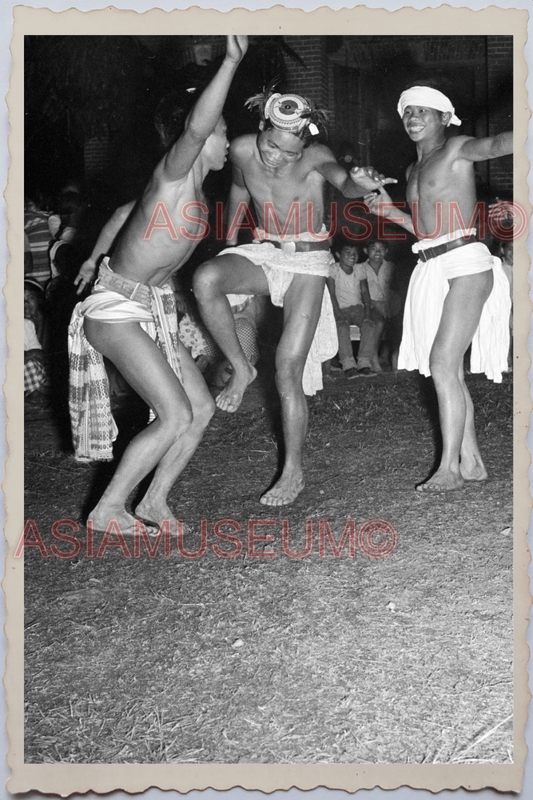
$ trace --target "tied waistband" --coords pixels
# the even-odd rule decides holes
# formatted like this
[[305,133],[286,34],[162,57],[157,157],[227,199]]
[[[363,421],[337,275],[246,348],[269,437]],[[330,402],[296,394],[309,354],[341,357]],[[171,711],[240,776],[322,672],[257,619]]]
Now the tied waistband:
[[463,237],[432,247],[421,249],[416,252],[420,260],[426,262],[432,258],[434,258],[461,247],[477,242],[476,236],[472,235],[472,236]]
[[271,239],[263,239],[258,241],[259,244],[269,243],[278,249],[284,250],[287,252],[306,252],[330,250],[330,241],[291,241],[283,242]]
[[147,285],[133,280],[113,272],[107,264],[103,263],[101,264],[97,280],[94,288],[97,290],[99,286],[114,291],[130,300],[135,301],[149,308],[151,301],[151,287]]

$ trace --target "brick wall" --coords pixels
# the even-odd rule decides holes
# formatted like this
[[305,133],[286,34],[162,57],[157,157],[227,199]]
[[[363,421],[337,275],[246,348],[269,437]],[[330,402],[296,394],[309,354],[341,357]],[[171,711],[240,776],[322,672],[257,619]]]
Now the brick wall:
[[288,78],[287,85],[289,90],[307,97],[320,106],[329,109],[329,75],[325,36],[288,36],[284,37],[286,42],[301,58],[305,64],[305,68],[294,59],[286,57],[287,74]]
[[108,164],[110,152],[110,143],[108,137],[104,138],[92,138],[85,143],[84,150],[84,156],[85,176],[88,181],[92,178],[97,178],[103,174]]

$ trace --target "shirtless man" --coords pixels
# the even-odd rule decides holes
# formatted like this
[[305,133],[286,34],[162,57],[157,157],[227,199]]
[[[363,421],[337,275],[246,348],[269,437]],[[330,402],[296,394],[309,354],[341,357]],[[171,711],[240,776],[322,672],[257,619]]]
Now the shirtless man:
[[476,228],[470,228],[476,213],[474,163],[512,153],[512,133],[508,132],[481,139],[466,136],[446,137],[446,127],[461,124],[449,99],[441,92],[427,86],[415,86],[402,93],[397,107],[407,134],[416,145],[418,160],[408,168],[407,199],[412,215],[402,212],[393,206],[387,193],[380,189],[381,196],[366,198],[372,209],[414,233],[421,240],[412,247],[420,259],[411,279],[405,308],[404,329],[398,364],[398,368],[415,369],[433,377],[437,394],[443,445],[441,461],[437,471],[416,489],[425,492],[441,492],[462,488],[466,481],[483,481],[487,475],[476,441],[472,401],[464,380],[463,356],[472,342],[471,372],[485,372],[490,379],[500,382],[506,364],[508,345],[509,291],[505,291],[504,274],[498,259],[493,259],[485,245],[475,241]]
[[[92,294],[75,309],[69,332],[71,359],[70,409],[76,455],[80,460],[112,459],[112,439],[117,435],[105,392],[106,383],[102,355],[111,360],[129,384],[150,407],[156,418],[129,444],[110,483],[88,519],[97,530],[105,530],[113,519],[125,534],[135,532],[135,519],[124,508],[128,497],[141,480],[155,468],[154,478],[134,515],[155,527],[174,516],[166,503],[169,490],[197,448],[214,410],[213,401],[193,360],[178,339],[174,296],[168,280],[187,260],[202,234],[198,204],[204,200],[202,184],[210,169],[222,169],[227,155],[226,126],[221,114],[233,76],[248,47],[247,36],[227,36],[226,58],[187,118],[184,131],[157,166],[140,201],[126,221],[110,261],[105,258]],[[79,283],[86,282],[88,266],[85,262]],[[187,202],[196,207],[184,211]],[[118,213],[117,229],[123,221]]]
[[240,213],[252,198],[260,228],[255,231],[256,243],[225,250],[214,259],[202,265],[195,274],[194,289],[205,324],[232,365],[232,378],[216,400],[218,407],[229,412],[236,412],[247,386],[255,379],[256,371],[246,358],[238,341],[227,295],[270,295],[273,304],[284,307],[284,329],[276,355],[276,381],[282,404],[282,419],[285,447],[285,460],[281,478],[260,498],[263,505],[280,506],[293,502],[303,488],[302,455],[307,428],[308,412],[304,393],[313,394],[322,387],[321,363],[334,355],[337,349],[336,330],[329,295],[323,291],[332,259],[325,224],[324,186],[327,180],[349,198],[358,197],[388,181],[370,168],[353,168],[348,176],[326,146],[312,142],[325,118],[324,113],[314,109],[309,101],[297,95],[281,95],[277,93],[252,98],[249,105],[258,107],[261,115],[261,133],[241,136],[232,142],[230,153],[234,171],[227,216],[229,223],[227,244],[235,247]]

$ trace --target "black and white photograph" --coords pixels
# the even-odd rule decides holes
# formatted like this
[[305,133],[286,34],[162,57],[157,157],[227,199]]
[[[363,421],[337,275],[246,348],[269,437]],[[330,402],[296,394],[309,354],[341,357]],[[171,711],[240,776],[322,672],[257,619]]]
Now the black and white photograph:
[[[515,106],[522,39],[506,26],[25,26],[19,49],[23,109],[17,153],[23,182],[23,229],[12,233],[25,263],[11,266],[24,299],[24,522],[11,556],[23,578],[23,763],[15,792],[39,788],[23,771],[36,765],[381,765],[491,767],[511,789],[525,756],[524,707],[516,718],[517,687],[525,691],[525,660],[515,658],[513,459],[525,449],[525,432],[512,439],[517,377],[526,375],[527,316],[512,302],[527,291],[524,123]],[[9,226],[22,225],[22,207],[12,211]]]

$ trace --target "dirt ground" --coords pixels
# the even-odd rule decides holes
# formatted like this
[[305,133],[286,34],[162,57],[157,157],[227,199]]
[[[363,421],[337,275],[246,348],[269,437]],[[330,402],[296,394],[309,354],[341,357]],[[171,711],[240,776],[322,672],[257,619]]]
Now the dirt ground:
[[[310,426],[305,459],[306,488],[294,504],[282,509],[265,509],[257,500],[274,478],[278,466],[279,412],[269,379],[252,387],[240,412],[233,416],[217,411],[200,448],[171,493],[170,504],[184,524],[180,551],[173,535],[151,557],[143,541],[138,552],[116,535],[95,535],[91,550],[81,521],[108,479],[113,466],[77,464],[68,448],[68,430],[56,418],[26,419],[26,518],[36,523],[27,533],[36,543],[25,551],[25,761],[29,763],[448,763],[511,762],[513,757],[512,522],[512,378],[497,386],[476,375],[467,378],[476,407],[479,442],[490,474],[489,481],[441,496],[421,496],[413,487],[431,472],[438,449],[435,399],[431,383],[410,372],[348,382],[341,376],[310,401]],[[52,536],[51,525],[57,520],[71,519],[70,541]],[[126,441],[143,419],[121,416],[121,435]],[[206,552],[187,557],[183,551],[201,551],[203,529],[207,535]],[[382,519],[372,537],[363,522]]]

